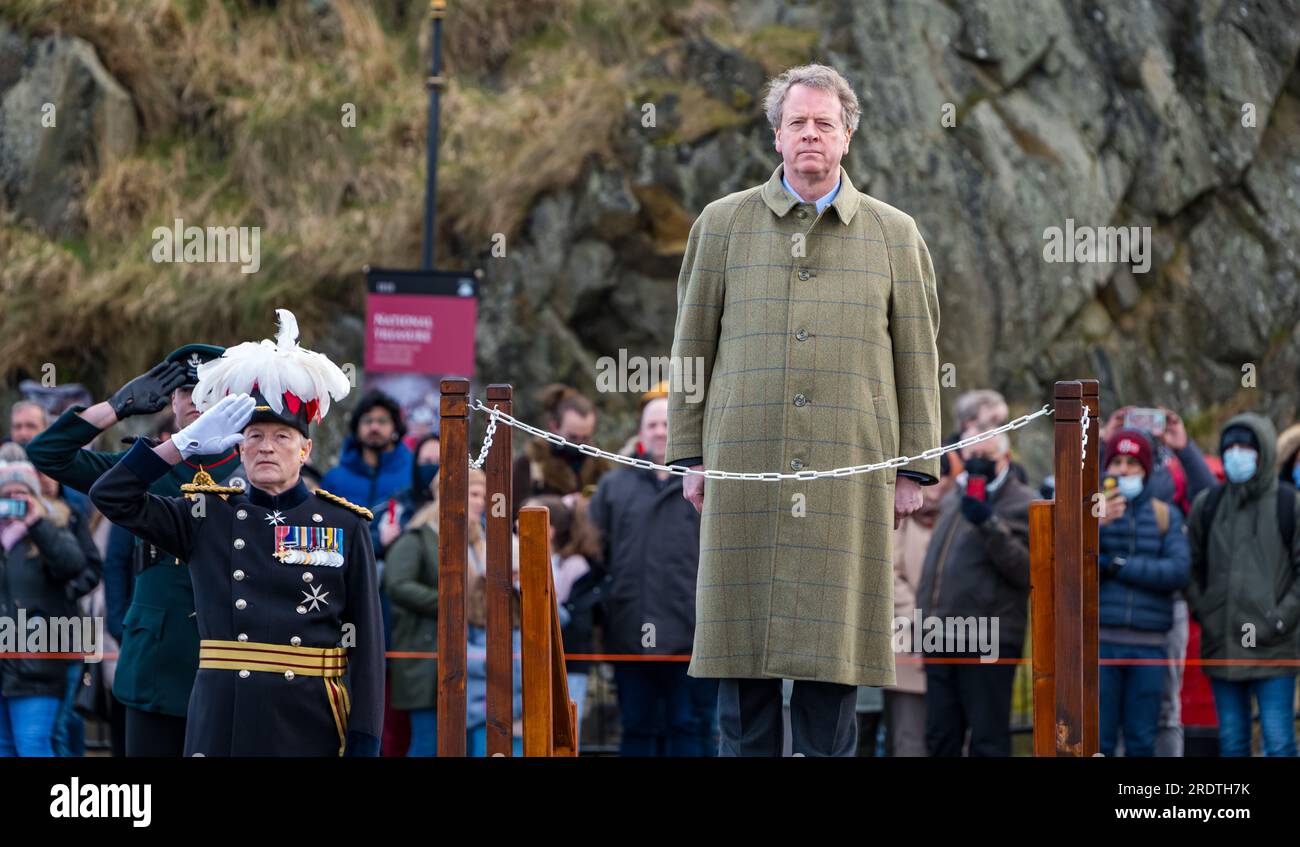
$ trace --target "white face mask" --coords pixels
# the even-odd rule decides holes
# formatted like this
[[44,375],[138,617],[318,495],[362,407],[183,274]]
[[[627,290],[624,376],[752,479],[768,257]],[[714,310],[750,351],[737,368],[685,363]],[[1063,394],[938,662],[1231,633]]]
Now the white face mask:
[[1126,500],[1132,500],[1141,494],[1144,487],[1145,476],[1138,474],[1117,477],[1116,481],[1119,492]]

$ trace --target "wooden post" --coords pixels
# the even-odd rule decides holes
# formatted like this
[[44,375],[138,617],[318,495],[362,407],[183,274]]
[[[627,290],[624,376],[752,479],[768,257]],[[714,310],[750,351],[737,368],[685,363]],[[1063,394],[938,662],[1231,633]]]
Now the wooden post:
[[526,507],[519,510],[521,602],[522,608],[522,657],[524,725],[524,755],[528,757],[544,757],[554,755],[553,738],[552,622],[547,610],[555,604],[549,593],[551,570],[549,543],[549,510],[541,507]]
[[1059,381],[1055,383],[1054,400],[1055,529],[1054,534],[1055,579],[1053,612],[1054,622],[1055,724],[1057,756],[1078,756],[1082,754],[1084,695],[1082,682],[1084,597],[1083,592],[1083,486],[1081,413],[1082,409],[1082,385],[1077,381]]
[[[487,479],[487,563],[486,586],[487,664],[487,755],[511,756],[513,729],[513,577],[514,555],[512,547],[512,427],[500,422],[493,436],[493,442],[485,463]],[[497,406],[505,414],[513,414],[511,385],[493,384],[487,387],[487,407]]]
[[467,634],[465,610],[467,540],[468,467],[467,399],[469,382],[463,378],[447,378],[440,382],[441,460],[439,492],[438,655],[438,756],[443,757],[464,757],[466,753],[466,690]]
[[1081,661],[1083,710],[1082,715],[1082,756],[1091,756],[1099,752],[1099,653],[1098,636],[1099,602],[1098,598],[1099,584],[1097,569],[1099,542],[1099,524],[1094,509],[1093,496],[1098,490],[1101,410],[1099,402],[1099,382],[1094,379],[1079,380],[1082,387],[1082,402],[1089,410],[1089,421],[1081,482],[1083,495],[1081,499],[1082,545],[1081,579],[1083,592]]
[[1030,540],[1030,599],[1032,614],[1031,644],[1032,654],[1033,725],[1033,748],[1035,756],[1052,756],[1056,754],[1055,718],[1054,587],[1054,501],[1036,500],[1031,502],[1029,510]]

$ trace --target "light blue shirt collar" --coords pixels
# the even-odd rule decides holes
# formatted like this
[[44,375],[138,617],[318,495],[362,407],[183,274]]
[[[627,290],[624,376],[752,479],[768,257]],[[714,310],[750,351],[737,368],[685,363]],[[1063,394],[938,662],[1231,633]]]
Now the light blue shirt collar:
[[[816,210],[819,215],[823,212],[826,206],[833,202],[840,188],[841,182],[838,178],[833,188],[825,195],[816,201]],[[807,202],[792,188],[783,171],[782,176],[782,181],[786,190],[800,202]]]

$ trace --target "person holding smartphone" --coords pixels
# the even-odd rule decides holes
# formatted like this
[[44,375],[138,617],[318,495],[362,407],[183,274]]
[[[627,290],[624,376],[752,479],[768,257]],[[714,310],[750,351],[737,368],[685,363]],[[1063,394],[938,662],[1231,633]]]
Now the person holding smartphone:
[[[34,467],[26,461],[0,461],[0,610],[0,616],[16,621],[20,614],[30,623],[41,618],[76,617],[79,613],[76,600],[67,590],[68,583],[80,577],[87,564],[85,554],[68,526],[69,510],[50,510],[41,499],[39,478]],[[60,703],[64,695],[71,660],[54,660],[34,655],[0,660],[0,757],[25,756],[54,756],[52,737]]]
[[1100,670],[1100,750],[1107,756],[1113,755],[1122,729],[1125,757],[1154,757],[1166,676],[1165,665],[1154,663],[1166,659],[1165,637],[1174,624],[1174,594],[1186,585],[1190,574],[1190,555],[1181,512],[1154,496],[1147,484],[1153,465],[1153,446],[1143,430],[1125,428],[1113,432],[1105,447],[1104,511],[1099,521],[1099,658],[1136,662],[1131,665],[1103,665]]

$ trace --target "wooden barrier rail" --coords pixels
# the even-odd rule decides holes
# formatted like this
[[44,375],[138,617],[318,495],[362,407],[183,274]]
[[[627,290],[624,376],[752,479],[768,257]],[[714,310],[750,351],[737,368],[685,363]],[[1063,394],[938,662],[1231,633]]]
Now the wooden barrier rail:
[[[466,603],[468,535],[468,379],[450,378],[441,380],[441,461],[439,493],[438,756],[466,755],[466,692],[467,638]],[[524,756],[577,756],[576,705],[569,699],[561,634],[552,573],[549,539],[549,511],[544,508],[526,508],[519,510],[519,559]],[[487,755],[512,755],[513,703],[514,554],[511,427],[497,426],[484,468],[487,479],[487,555],[485,584],[487,644]],[[513,414],[511,385],[493,384],[487,388],[487,403]]]
[[[1099,418],[1099,386],[1096,380],[1057,381],[1054,390],[1054,450],[1055,500],[1035,500],[1030,507],[1030,527],[1034,749],[1035,756],[1092,756],[1098,752],[1098,578],[1097,574],[1098,522],[1093,507],[1098,480]],[[1086,405],[1089,412],[1086,446],[1081,416]]]

